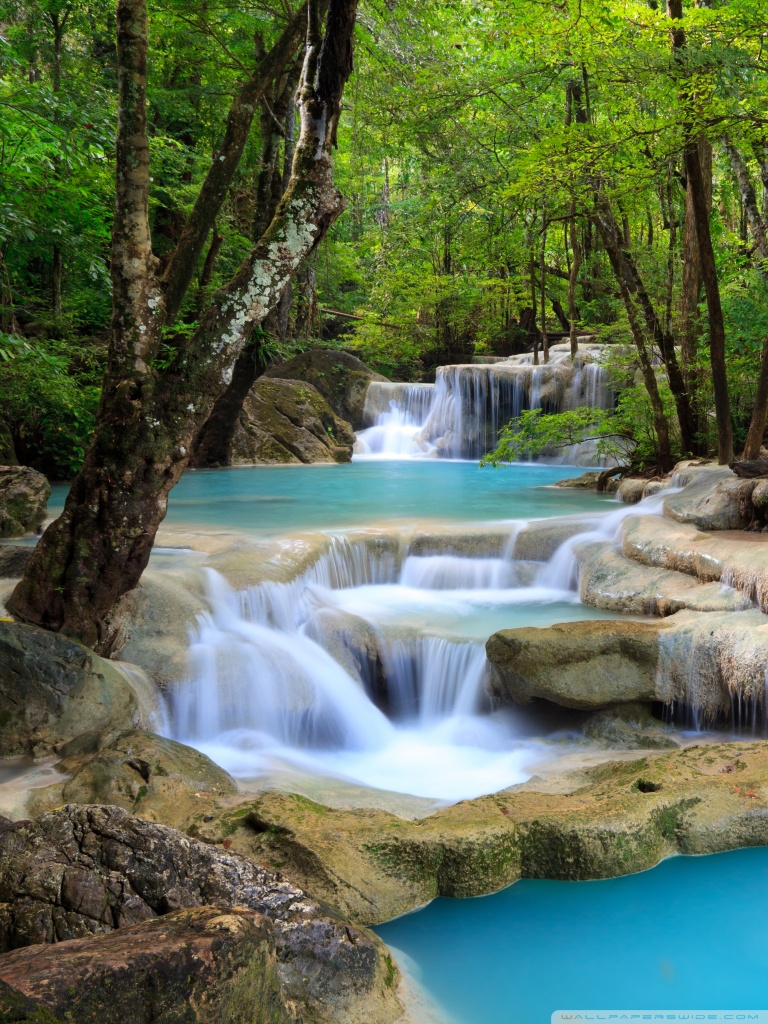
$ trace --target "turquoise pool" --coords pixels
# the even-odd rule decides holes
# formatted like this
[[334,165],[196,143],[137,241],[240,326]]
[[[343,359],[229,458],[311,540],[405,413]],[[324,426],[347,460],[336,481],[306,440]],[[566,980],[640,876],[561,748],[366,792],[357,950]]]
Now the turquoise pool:
[[[327,466],[244,467],[221,470],[188,471],[169,496],[168,525],[207,525],[261,531],[274,534],[307,529],[337,529],[374,522],[414,520],[424,518],[458,522],[555,516],[595,510],[607,502],[592,492],[547,488],[561,479],[583,473],[582,468],[538,465],[517,465],[496,470],[468,462],[379,461]],[[67,486],[57,485],[51,499],[51,514],[63,505]]]
[[556,1009],[767,1009],[768,1001],[768,848],[754,848],[705,857],[674,857],[647,872],[616,879],[576,883],[526,879],[497,894],[480,899],[458,900],[438,899],[423,910],[376,928],[382,939],[415,963],[421,983],[456,1024],[547,1024]]

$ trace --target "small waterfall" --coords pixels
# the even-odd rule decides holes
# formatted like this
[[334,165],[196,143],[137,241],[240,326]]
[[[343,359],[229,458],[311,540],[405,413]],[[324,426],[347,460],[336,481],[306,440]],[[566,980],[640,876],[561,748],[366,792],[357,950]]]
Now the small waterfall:
[[399,581],[401,585],[419,589],[450,590],[504,589],[515,585],[515,570],[510,558],[473,558],[445,555],[410,556],[405,559]]
[[424,725],[434,724],[453,715],[475,715],[488,703],[485,696],[486,658],[483,644],[459,642],[437,637],[424,637],[414,641],[383,641],[380,652],[387,683],[387,692],[390,711],[395,719],[404,722],[416,721]]
[[510,715],[493,715],[486,692],[487,661],[482,641],[431,633],[435,606],[459,623],[475,606],[477,615],[498,602],[527,605],[533,600],[560,600],[560,595],[516,586],[512,556],[519,525],[491,545],[487,558],[403,551],[379,537],[333,537],[326,551],[301,577],[289,582],[267,582],[237,594],[215,570],[206,570],[208,612],[200,616],[192,633],[187,677],[176,686],[171,702],[172,735],[206,752],[230,772],[247,777],[286,768],[350,780],[368,786],[441,799],[462,799],[499,789],[528,778],[527,763],[543,754],[542,748],[520,737]]
[[435,385],[372,382],[367,392],[364,415],[365,428],[358,433],[355,451],[358,456],[379,457],[478,459],[497,445],[500,428],[524,410],[541,408],[546,412],[557,412],[582,406],[605,409],[614,405],[614,394],[608,387],[606,368],[589,357],[571,360],[569,349],[565,345],[562,352],[553,350],[550,363],[532,366],[529,357],[517,357],[491,364],[470,364],[438,367]]
[[634,505],[621,508],[605,516],[597,528],[592,528],[570,538],[558,547],[548,562],[543,565],[536,578],[536,585],[565,590],[579,590],[579,563],[574,551],[580,544],[596,541],[613,541],[617,538],[624,519],[633,515],[654,515],[662,512],[664,501],[669,494],[675,492],[670,489],[656,494]]

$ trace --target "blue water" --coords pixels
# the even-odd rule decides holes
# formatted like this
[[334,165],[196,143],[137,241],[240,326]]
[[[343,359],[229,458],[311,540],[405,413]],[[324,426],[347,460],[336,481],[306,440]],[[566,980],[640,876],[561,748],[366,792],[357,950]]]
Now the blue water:
[[[582,468],[530,465],[480,469],[475,462],[410,461],[355,462],[344,465],[245,467],[220,470],[188,471],[169,496],[168,525],[206,525],[281,534],[303,529],[335,529],[391,520],[438,519],[445,521],[476,521],[553,516],[596,510],[607,501],[591,492],[546,488],[559,480],[584,473]],[[63,505],[67,487],[55,486],[50,505],[52,515]]]
[[577,883],[526,879],[493,896],[470,900],[438,899],[423,910],[375,929],[386,942],[409,956],[419,967],[421,982],[457,1024],[548,1024],[552,1011],[566,1009],[768,1009],[768,848],[756,848],[705,857],[674,857],[650,871],[617,879]]

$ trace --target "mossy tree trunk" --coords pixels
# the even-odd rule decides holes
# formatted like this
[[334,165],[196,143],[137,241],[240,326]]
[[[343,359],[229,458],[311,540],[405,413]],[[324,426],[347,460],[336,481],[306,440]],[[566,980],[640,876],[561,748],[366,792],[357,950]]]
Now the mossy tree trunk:
[[334,182],[332,154],[344,85],[351,72],[356,0],[331,0],[323,34],[321,0],[310,0],[300,99],[301,126],[289,186],[270,225],[226,287],[217,292],[193,336],[179,343],[169,366],[155,366],[166,318],[166,292],[152,250],[148,215],[149,159],[146,118],[147,0],[119,0],[117,10],[119,107],[116,198],[112,253],[113,310],[108,362],[93,440],[60,516],[44,534],[7,606],[16,616],[107,650],[112,640],[105,620],[118,598],[135,586],[146,566],[157,530],[165,515],[168,494],[186,468],[193,439],[231,377],[233,365],[254,329],[277,303],[290,277],[319,243],[344,206]]

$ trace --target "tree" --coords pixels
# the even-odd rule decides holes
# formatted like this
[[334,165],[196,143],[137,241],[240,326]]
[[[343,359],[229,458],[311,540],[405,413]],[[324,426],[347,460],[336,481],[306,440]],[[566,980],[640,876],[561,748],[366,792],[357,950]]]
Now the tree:
[[[331,0],[323,33],[321,2],[308,0],[305,56],[300,91],[301,128],[288,187],[271,223],[229,283],[217,293],[192,336],[178,339],[169,359],[159,360],[166,321],[166,292],[175,306],[177,291],[158,276],[148,220],[149,162],[146,109],[148,29],[146,0],[119,0],[117,7],[118,79],[119,112],[116,159],[117,170],[112,248],[113,309],[108,361],[93,440],[69,493],[63,513],[44,534],[7,605],[20,618],[75,637],[108,652],[112,638],[105,620],[117,599],[136,585],[147,563],[157,529],[165,516],[168,494],[187,465],[194,437],[229,379],[234,363],[253,332],[275,305],[297,267],[320,242],[344,205],[334,182],[332,158],[344,86],[351,72],[356,0]],[[192,280],[187,260],[180,260],[182,274]]]

